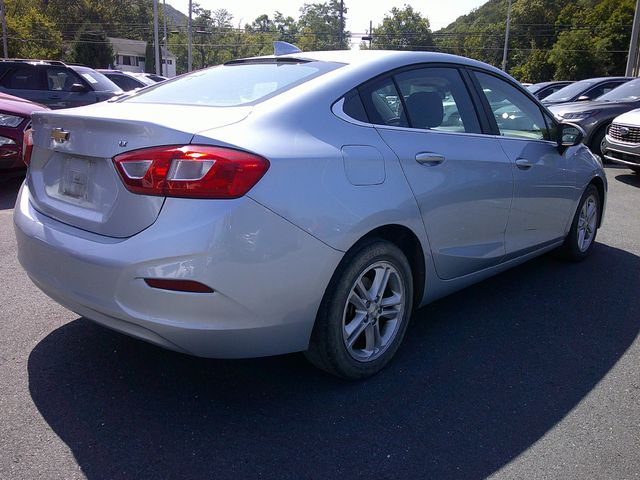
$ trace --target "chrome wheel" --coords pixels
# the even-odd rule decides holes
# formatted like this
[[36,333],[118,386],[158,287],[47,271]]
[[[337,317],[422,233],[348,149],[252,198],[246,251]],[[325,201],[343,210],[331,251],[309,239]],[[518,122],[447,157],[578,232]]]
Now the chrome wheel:
[[596,197],[594,195],[590,195],[584,202],[579,215],[577,230],[577,241],[578,247],[581,252],[585,252],[589,247],[593,241],[597,226],[597,220],[598,206]]
[[384,353],[394,339],[404,318],[405,304],[406,298],[402,281],[398,272],[392,264],[386,261],[379,261],[367,267],[359,276],[350,291],[343,313],[342,324],[344,344],[351,357],[362,362],[372,361]]

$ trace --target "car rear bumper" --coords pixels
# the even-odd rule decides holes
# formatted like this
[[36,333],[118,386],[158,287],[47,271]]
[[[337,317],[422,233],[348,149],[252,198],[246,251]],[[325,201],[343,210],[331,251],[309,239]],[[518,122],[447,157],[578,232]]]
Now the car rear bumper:
[[[54,300],[81,315],[110,328],[173,350],[204,357],[229,358],[255,357],[306,350],[319,304],[330,278],[342,255],[249,198],[226,201],[167,199],[158,220],[143,232],[126,239],[116,239],[97,235],[63,224],[36,211],[30,203],[28,187],[22,186],[14,212],[19,260],[35,284]],[[143,278],[189,279],[212,287],[213,293],[187,293],[150,288]]]

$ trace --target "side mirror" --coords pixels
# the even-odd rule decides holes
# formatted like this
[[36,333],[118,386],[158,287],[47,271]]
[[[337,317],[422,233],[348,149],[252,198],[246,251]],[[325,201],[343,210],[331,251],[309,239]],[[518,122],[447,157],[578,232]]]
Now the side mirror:
[[562,151],[569,147],[579,145],[583,140],[585,136],[585,131],[580,126],[570,123],[562,123],[558,124],[557,136],[558,148]]
[[585,95],[581,95],[583,96],[578,97],[576,101],[579,102],[585,101],[589,101],[591,99],[587,96]]
[[71,86],[70,91],[70,92],[77,93],[85,93],[88,91],[87,87],[82,84],[78,83],[75,83]]

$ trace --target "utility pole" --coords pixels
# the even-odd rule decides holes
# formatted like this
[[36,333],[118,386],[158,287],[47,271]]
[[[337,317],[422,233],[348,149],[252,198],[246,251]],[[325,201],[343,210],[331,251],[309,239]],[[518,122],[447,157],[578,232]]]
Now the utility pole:
[[188,52],[187,50],[188,58],[187,63],[188,63],[187,67],[187,71],[190,72],[192,71],[192,0],[189,0],[188,7],[189,12],[188,13]]
[[169,76],[168,57],[168,50],[167,43],[168,45],[167,27],[166,4],[166,0],[163,0],[163,18],[164,40],[164,61],[165,69],[164,73],[167,78]]
[[159,49],[160,49],[159,41],[158,22],[158,0],[154,0],[153,3],[154,27],[154,47],[156,72],[157,76],[161,74],[160,53]]
[[637,0],[636,5],[631,36],[626,69],[626,76],[636,76],[638,72],[638,42],[640,34],[640,0]]
[[3,50],[3,58],[8,58],[8,54],[7,31],[7,27],[5,13],[5,4],[4,0],[0,0],[0,21],[2,24],[2,28]]
[[369,26],[369,30],[367,35],[362,37],[361,38],[362,41],[368,41],[369,45],[369,50],[371,50],[372,38],[372,21],[370,20]]
[[340,23],[339,44],[339,49],[343,49],[343,43],[344,37],[343,39],[344,25],[344,0],[340,0]]
[[503,56],[502,65],[502,70],[506,72],[507,64],[508,52],[508,48],[510,29],[510,18],[511,14],[512,0],[508,0],[508,6],[505,37]]

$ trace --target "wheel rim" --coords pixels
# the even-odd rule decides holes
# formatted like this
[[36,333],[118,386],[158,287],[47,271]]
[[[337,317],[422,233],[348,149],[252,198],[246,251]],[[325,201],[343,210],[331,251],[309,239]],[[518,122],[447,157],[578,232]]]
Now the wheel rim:
[[603,137],[603,138],[600,143],[600,154],[603,155],[606,149],[606,137]]
[[351,357],[358,361],[365,362],[373,361],[385,352],[395,339],[404,316],[405,293],[403,283],[397,270],[390,262],[381,261],[366,267],[354,283],[349,293],[344,309],[342,323],[344,344]]
[[589,247],[593,241],[596,230],[597,220],[597,213],[598,209],[597,205],[597,201],[594,195],[590,195],[584,202],[579,215],[577,233],[578,238],[577,239],[578,247],[581,252],[585,252]]

